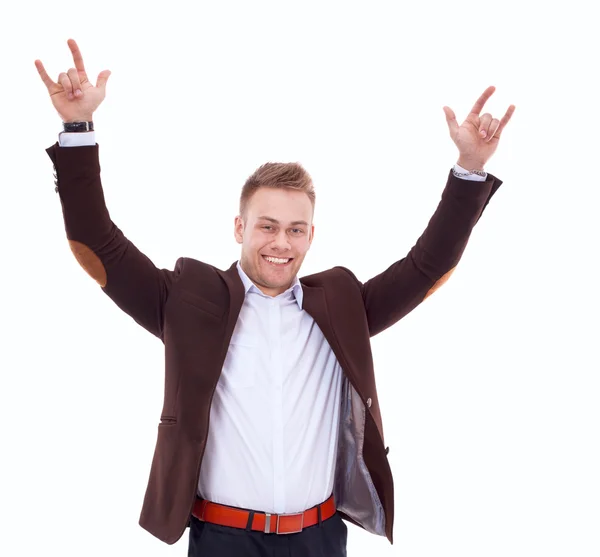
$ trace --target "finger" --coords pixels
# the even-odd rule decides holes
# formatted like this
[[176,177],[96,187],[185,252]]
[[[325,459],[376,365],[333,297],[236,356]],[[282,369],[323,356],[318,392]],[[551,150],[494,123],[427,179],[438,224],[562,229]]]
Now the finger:
[[455,114],[451,108],[444,106],[443,109],[446,116],[446,120],[450,131],[451,137],[453,137],[458,133],[459,125],[456,119]]
[[472,114],[479,114],[483,108],[484,104],[488,100],[495,90],[495,86],[489,86],[483,93],[475,103],[471,111]]
[[103,70],[98,76],[96,86],[97,87],[102,89],[105,90],[107,81],[109,77],[111,74],[110,70]]
[[501,122],[497,119],[493,119],[490,123],[486,141],[489,141],[495,136]]
[[85,73],[84,62],[81,53],[77,44],[75,40],[69,39],[67,42],[70,49],[72,53],[75,67],[77,71]]
[[58,77],[58,81],[63,88],[68,98],[71,99],[73,98],[73,93],[72,84],[67,74],[63,72],[61,72]]
[[478,127],[480,137],[485,138],[489,136],[489,127],[492,120],[492,115],[489,113],[484,113],[480,118],[479,129]]
[[79,97],[83,96],[83,93],[81,89],[81,84],[77,70],[74,68],[70,68],[67,73],[68,76],[72,84],[74,96]]
[[515,105],[510,105],[501,121],[500,122],[498,129],[495,133],[495,136],[499,138],[504,128],[509,121],[516,108]]
[[59,85],[53,81],[49,76],[46,71],[41,61],[39,60],[35,60],[35,65],[42,80],[49,91],[50,91]]

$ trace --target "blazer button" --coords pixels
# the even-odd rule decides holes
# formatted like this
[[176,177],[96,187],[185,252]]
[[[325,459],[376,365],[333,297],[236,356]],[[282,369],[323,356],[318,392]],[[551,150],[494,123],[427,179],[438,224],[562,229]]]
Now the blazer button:
[[368,408],[370,408],[372,404],[372,399],[370,398],[368,398],[366,402]]
[[385,454],[388,455],[390,447],[389,449],[389,446],[385,448]]

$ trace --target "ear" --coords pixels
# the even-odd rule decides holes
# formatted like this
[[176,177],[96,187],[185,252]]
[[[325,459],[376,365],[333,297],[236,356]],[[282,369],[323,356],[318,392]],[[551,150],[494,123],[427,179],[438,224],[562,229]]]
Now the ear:
[[242,218],[239,215],[234,218],[234,236],[238,244],[243,244],[244,223]]
[[310,246],[311,245],[314,238],[314,230],[315,228],[313,223],[311,226],[311,229],[309,241],[309,248]]

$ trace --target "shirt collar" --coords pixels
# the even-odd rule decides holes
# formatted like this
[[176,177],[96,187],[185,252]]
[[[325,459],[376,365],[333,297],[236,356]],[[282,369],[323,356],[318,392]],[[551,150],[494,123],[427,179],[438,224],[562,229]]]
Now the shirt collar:
[[[269,297],[261,292],[242,269],[238,260],[236,267],[241,280],[244,286],[244,291],[246,295],[251,290],[265,297]],[[285,292],[279,295],[290,294],[294,296],[299,308],[302,309],[303,296],[303,292],[301,284],[297,276],[295,276],[291,286]]]

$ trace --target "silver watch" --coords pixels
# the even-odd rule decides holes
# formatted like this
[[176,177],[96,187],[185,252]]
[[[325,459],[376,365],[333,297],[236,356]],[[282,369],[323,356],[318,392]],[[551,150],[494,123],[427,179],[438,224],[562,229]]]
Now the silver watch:
[[453,169],[453,172],[454,176],[458,177],[462,177],[471,175],[475,174],[481,176],[485,178],[487,176],[487,172],[483,170],[471,170],[465,173],[461,172],[458,172]]

